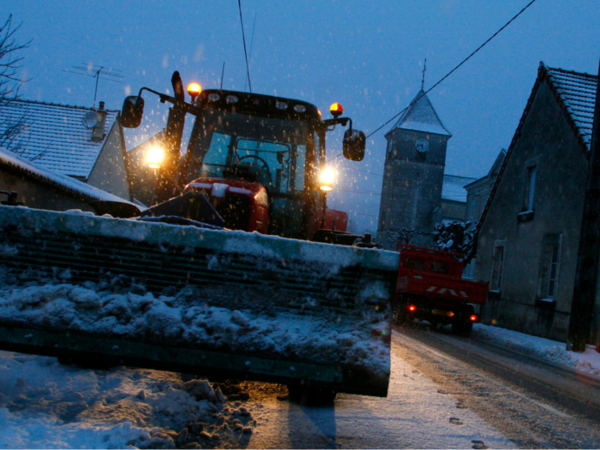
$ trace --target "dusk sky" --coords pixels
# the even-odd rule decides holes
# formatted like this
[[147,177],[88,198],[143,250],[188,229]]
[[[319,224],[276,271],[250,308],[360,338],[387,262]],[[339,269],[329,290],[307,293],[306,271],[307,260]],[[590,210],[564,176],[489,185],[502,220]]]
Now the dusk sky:
[[[368,134],[407,106],[420,89],[423,63],[427,59],[424,89],[428,89],[522,9],[530,0],[481,0],[283,1],[242,0],[253,92],[303,99],[317,105],[326,116],[331,103],[340,102],[357,127]],[[237,0],[203,1],[63,1],[1,0],[0,18],[3,22],[12,12],[14,24],[23,23],[16,37],[22,42],[34,39],[26,51],[21,78],[30,80],[20,89],[23,99],[92,107],[95,79],[66,72],[70,67],[92,64],[123,71],[123,84],[100,80],[98,97],[110,109],[120,109],[124,97],[144,86],[163,91],[169,90],[172,71],[179,70],[185,82],[198,81],[205,88],[219,88],[225,61],[224,89],[247,90],[246,70]],[[446,173],[477,178],[486,174],[501,148],[508,148],[536,78],[540,60],[551,67],[597,74],[600,55],[600,5],[597,0],[538,0],[479,53],[428,95],[446,128],[453,134],[448,145]],[[393,122],[368,140],[366,159],[359,163],[334,160],[339,174],[337,189],[330,196],[330,205],[349,212],[352,222],[376,230],[385,148],[384,134],[392,127]],[[165,107],[147,96],[145,128],[127,132],[128,148],[164,127]],[[341,129],[328,135],[328,154],[330,158],[341,152]]]

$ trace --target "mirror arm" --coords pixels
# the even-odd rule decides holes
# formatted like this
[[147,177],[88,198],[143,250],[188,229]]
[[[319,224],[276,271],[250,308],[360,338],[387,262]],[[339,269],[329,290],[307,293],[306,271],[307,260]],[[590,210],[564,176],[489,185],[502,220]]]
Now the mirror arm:
[[[341,118],[329,119],[323,120],[323,126],[326,130],[327,131],[332,131],[335,127],[335,125],[340,124],[345,127],[348,123],[349,121],[350,123],[350,128],[348,129],[352,130],[352,121],[350,118],[346,117],[339,117]],[[329,129],[332,125],[334,127],[330,129]]]
[[143,91],[147,91],[159,96],[161,104],[168,102],[174,105],[183,107],[186,113],[189,113],[197,116],[201,112],[201,108],[197,106],[192,105],[186,102],[179,102],[173,97],[167,95],[146,87],[142,87],[138,94],[138,100],[136,100],[136,107],[138,106],[138,102],[141,97]]

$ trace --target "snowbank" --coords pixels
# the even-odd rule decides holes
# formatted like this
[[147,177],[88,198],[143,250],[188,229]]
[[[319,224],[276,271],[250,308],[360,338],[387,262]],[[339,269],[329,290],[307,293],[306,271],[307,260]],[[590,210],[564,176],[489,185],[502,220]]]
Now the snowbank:
[[600,354],[590,344],[584,353],[579,353],[567,351],[565,343],[525,334],[501,328],[479,324],[475,324],[472,335],[473,339],[480,340],[486,340],[498,345],[512,349],[552,363],[556,365],[587,374],[596,377],[600,377]]

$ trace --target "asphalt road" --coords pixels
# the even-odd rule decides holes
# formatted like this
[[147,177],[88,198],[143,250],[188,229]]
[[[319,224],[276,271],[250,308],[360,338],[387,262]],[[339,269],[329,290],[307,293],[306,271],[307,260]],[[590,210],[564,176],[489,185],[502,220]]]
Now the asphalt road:
[[246,383],[243,387],[251,396],[246,404],[256,422],[255,433],[237,444],[246,448],[502,448],[600,448],[600,381],[556,367],[522,354],[484,342],[455,336],[448,331],[433,332],[423,323],[406,328],[395,328],[392,338],[392,373],[388,398],[377,398],[342,394],[331,404],[318,407],[309,407],[289,402],[285,386],[263,383]]
[[600,448],[600,381],[535,359],[529,356],[484,342],[454,336],[447,332],[431,332],[427,326],[416,326],[394,330],[394,342],[399,348],[399,355],[446,391],[457,398],[519,447],[532,448]]

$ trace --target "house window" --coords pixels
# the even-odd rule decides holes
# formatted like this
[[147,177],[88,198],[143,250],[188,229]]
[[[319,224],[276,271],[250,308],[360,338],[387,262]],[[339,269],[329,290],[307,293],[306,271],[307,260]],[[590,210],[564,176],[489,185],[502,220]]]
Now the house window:
[[534,203],[535,186],[537,171],[537,165],[532,165],[527,168],[526,179],[524,192],[523,199],[523,206],[522,211],[533,211]]
[[490,291],[500,291],[502,282],[503,269],[505,248],[504,245],[499,245],[494,247],[494,251],[492,263],[492,271],[490,283]]
[[560,249],[561,235],[546,235],[543,241],[542,252],[540,264],[540,273],[538,293],[538,298],[549,301],[553,301],[556,295],[558,284],[560,264]]

